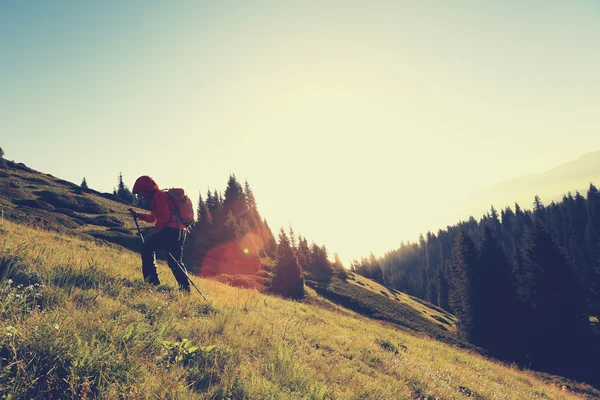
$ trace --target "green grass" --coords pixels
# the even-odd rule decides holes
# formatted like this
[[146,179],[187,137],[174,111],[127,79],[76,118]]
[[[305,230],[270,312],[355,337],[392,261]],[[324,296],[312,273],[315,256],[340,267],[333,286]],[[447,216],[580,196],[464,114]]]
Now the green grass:
[[458,339],[455,334],[454,317],[444,312],[445,319],[440,312],[423,305],[416,307],[410,302],[398,297],[393,297],[385,291],[387,296],[383,296],[372,287],[368,289],[368,285],[374,286],[373,283],[354,284],[334,278],[329,284],[320,284],[307,280],[308,285],[314,288],[318,294],[343,307],[357,312],[368,317],[389,322],[414,332],[426,334],[431,337],[448,343],[475,350],[473,346]]
[[378,294],[385,294],[385,297],[392,299],[402,308],[406,306],[413,310],[417,311],[420,316],[435,325],[443,331],[456,332],[456,319],[453,315],[442,309],[434,305],[417,298],[384,286],[376,282],[354,273],[353,279],[346,282],[352,284]]
[[127,209],[133,206],[124,203],[109,193],[100,193],[91,189],[84,189],[75,184],[30,169],[9,161],[6,168],[0,169],[0,208],[4,213],[5,219],[35,227],[78,236],[82,236],[91,232],[99,237],[102,232],[108,232],[100,239],[126,245],[133,244],[134,240],[127,241],[119,236],[111,235],[107,228],[119,229],[126,233],[129,238],[138,240],[135,236],[136,232],[134,223]]
[[[314,290],[308,289],[309,297],[305,302],[294,302],[210,280],[194,278],[195,282],[208,297],[208,302],[197,295],[184,295],[175,290],[176,283],[165,265],[159,264],[159,274],[164,283],[157,288],[146,285],[141,279],[139,255],[123,249],[7,222],[0,226],[0,312],[0,397],[30,399],[69,398],[272,399],[405,399],[428,398],[459,399],[474,395],[487,399],[581,399],[568,387],[547,384],[532,373],[490,361],[473,352],[445,344],[425,336],[397,329],[392,325],[359,316],[318,296]],[[590,388],[579,386],[572,389],[589,391],[597,396]]]

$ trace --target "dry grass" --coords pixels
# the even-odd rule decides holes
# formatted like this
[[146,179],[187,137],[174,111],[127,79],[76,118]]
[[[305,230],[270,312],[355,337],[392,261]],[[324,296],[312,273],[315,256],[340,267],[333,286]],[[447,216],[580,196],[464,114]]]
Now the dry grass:
[[[128,251],[5,222],[0,228],[0,259],[12,263],[11,272],[22,271],[21,277],[36,277],[42,285],[18,288],[8,284],[6,276],[0,282],[0,307],[8,312],[0,322],[0,396],[23,398],[49,398],[49,392],[64,398],[153,398],[344,399],[463,399],[466,395],[488,399],[570,399],[579,398],[567,389],[546,385],[531,373],[490,361],[478,355],[425,338],[417,337],[354,314],[286,300],[204,279],[194,278],[195,283],[210,297],[207,303],[197,295],[186,296],[174,291],[175,282],[167,268],[161,264],[159,274],[165,284],[157,290],[142,283],[139,256]],[[81,272],[91,275],[89,281],[83,281]]]

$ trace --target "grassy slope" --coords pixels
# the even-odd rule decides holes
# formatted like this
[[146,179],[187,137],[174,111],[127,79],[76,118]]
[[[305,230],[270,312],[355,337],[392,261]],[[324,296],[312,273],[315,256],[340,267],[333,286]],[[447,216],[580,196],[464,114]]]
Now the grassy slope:
[[3,211],[5,219],[40,227],[49,230],[90,238],[90,236],[122,244],[130,248],[134,248],[140,245],[134,223],[127,210],[132,206],[123,203],[109,193],[100,193],[91,189],[84,189],[72,183],[28,168],[22,164],[18,164],[8,161],[7,168],[0,169],[0,207]]
[[[127,210],[131,206],[117,201],[109,193],[99,193],[90,189],[86,190],[72,183],[32,170],[20,164],[8,162],[8,168],[0,169],[0,207],[4,210],[6,218],[18,222],[53,230],[58,232],[89,239],[95,238],[122,245],[130,249],[139,251],[140,243],[135,226]],[[454,321],[451,315],[444,316],[430,305],[425,305],[404,294],[389,291],[375,282],[357,276],[347,281],[351,284],[361,283],[369,292],[353,286],[347,286],[339,282],[331,286],[330,290],[344,291],[343,296],[367,306],[367,312],[360,310],[363,314],[379,318],[417,331],[430,333],[433,337],[443,338],[449,336],[438,330],[454,332]],[[257,276],[218,276],[219,281],[258,287],[262,282]],[[100,216],[118,221],[122,225],[116,228],[106,227],[104,221],[96,221]],[[104,211],[100,214],[88,213],[82,211]],[[262,263],[268,266],[269,260],[263,259]],[[394,300],[397,304],[391,304],[387,297]],[[65,209],[62,203],[72,208]],[[53,202],[57,207],[52,206],[48,201]],[[344,305],[348,306],[347,300]]]
[[452,332],[456,332],[456,318],[451,314],[437,307],[418,298],[414,297],[393,289],[390,289],[374,281],[356,274],[347,281],[355,285],[361,286],[375,293],[380,294],[399,303],[410,307],[420,314],[424,318],[428,320],[432,323],[438,325],[440,329],[446,330]]
[[[205,302],[197,294],[187,297],[171,290],[175,283],[169,271],[161,265],[158,272],[165,283],[158,291],[143,284],[140,278],[138,255],[125,250],[5,222],[0,233],[0,265],[9,269],[0,280],[0,397],[11,393],[23,398],[52,398],[48,391],[54,391],[55,398],[211,398],[293,399],[297,398],[382,399],[427,398],[461,399],[468,395],[489,399],[578,398],[572,392],[544,384],[534,374],[491,362],[476,354],[395,329],[391,326],[348,313],[342,313],[305,303],[292,302],[208,280],[195,278],[195,283],[208,294],[210,302]],[[15,281],[10,286],[7,280],[9,276]]]

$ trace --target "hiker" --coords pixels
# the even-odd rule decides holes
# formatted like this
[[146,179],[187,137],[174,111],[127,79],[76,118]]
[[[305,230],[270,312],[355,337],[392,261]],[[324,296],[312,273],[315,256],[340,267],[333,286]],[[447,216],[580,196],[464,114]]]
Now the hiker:
[[[141,176],[136,181],[132,189],[133,194],[138,194],[150,201],[151,213],[138,213],[130,209],[132,216],[146,222],[155,224],[150,233],[146,233],[145,242],[141,250],[143,276],[145,281],[154,285],[160,284],[155,263],[155,251],[162,248],[173,256],[167,258],[168,264],[178,283],[181,291],[190,293],[190,284],[185,272],[185,267],[182,261],[184,243],[186,238],[187,228],[179,217],[178,210],[173,200],[167,192],[160,190],[155,181],[150,176]],[[178,266],[175,260],[179,262]]]

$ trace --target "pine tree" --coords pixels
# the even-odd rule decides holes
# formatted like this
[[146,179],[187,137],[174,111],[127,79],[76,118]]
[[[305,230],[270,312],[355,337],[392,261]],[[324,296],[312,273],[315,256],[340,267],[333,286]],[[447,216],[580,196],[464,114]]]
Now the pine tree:
[[426,300],[433,304],[439,305],[438,302],[438,270],[441,256],[439,243],[436,237],[431,232],[427,232],[427,237],[425,253],[425,268],[428,268],[427,296]]
[[230,210],[227,215],[225,221],[224,225],[225,231],[225,241],[236,240],[240,240],[242,236],[241,229],[232,211]]
[[212,216],[210,211],[207,205],[203,200],[201,193],[199,196],[198,207],[197,216],[198,214],[198,221],[197,228],[204,230],[210,230],[212,227]]
[[453,312],[459,318],[458,327],[460,335],[467,340],[471,340],[476,335],[473,305],[473,282],[475,270],[477,263],[477,254],[475,246],[471,238],[461,230],[456,236],[450,264],[451,274],[449,281],[449,302]]
[[256,200],[253,192],[247,180],[246,179],[244,186],[244,193],[245,199],[249,213],[249,218],[248,218],[250,225],[252,229],[257,228],[261,228],[261,218],[257,208]]
[[278,245],[273,233],[266,220],[265,218],[263,221],[264,228],[266,232],[267,239],[266,248],[266,253],[271,257],[276,257]]
[[298,239],[298,243],[297,256],[301,267],[303,271],[307,271],[309,262],[310,252],[306,238],[300,236]]
[[4,167],[5,165],[4,154],[5,154],[3,149],[0,146],[0,167]]
[[368,263],[368,267],[369,273],[370,278],[380,283],[383,283],[383,275],[381,267],[379,262],[375,256],[373,252],[370,252]]
[[233,214],[240,221],[246,217],[247,207],[245,195],[242,187],[236,178],[235,174],[231,174],[229,178],[223,202],[224,209],[227,214],[230,210]]
[[304,297],[304,279],[301,268],[295,253],[292,248],[290,241],[283,228],[281,228],[279,236],[279,243],[277,247],[276,266],[273,275],[271,286],[273,291],[287,297],[296,299],[300,299]]
[[442,263],[438,269],[438,277],[437,275],[438,283],[437,282],[438,290],[438,299],[437,304],[443,309],[448,311],[450,310],[449,299],[449,291],[448,274],[445,260]]
[[84,176],[80,186],[83,188],[86,188],[87,190],[88,186],[88,185],[85,177]]
[[116,195],[120,198],[130,203],[133,203],[134,199],[133,195],[129,189],[124,183],[121,171],[119,174],[118,181],[118,185],[116,191]]
[[[532,338],[526,345],[534,366],[540,367],[561,368],[561,364],[571,364],[580,352],[573,349],[587,336],[589,325],[586,306],[579,283],[565,256],[560,251],[544,227],[536,223],[527,235],[523,250],[523,261],[524,265],[519,278],[519,289],[526,318],[529,322],[525,336]],[[560,343],[559,347],[554,345]]]
[[479,287],[477,291],[477,297],[473,299],[478,336],[476,343],[485,348],[495,355],[505,355],[509,353],[515,338],[514,329],[514,322],[518,315],[518,307],[516,290],[513,285],[511,267],[500,244],[490,226],[486,225],[484,228],[482,245],[480,249],[476,283]]
[[327,249],[323,246],[319,246],[313,242],[311,246],[310,253],[308,260],[307,270],[309,278],[318,282],[328,282],[332,280],[333,269],[331,264],[328,259]]
[[539,196],[537,194],[534,199],[534,208],[533,212],[534,218],[534,222],[536,222],[545,226],[547,226],[545,215],[545,208]]
[[[589,290],[588,295],[588,299],[590,314],[600,319],[600,255],[592,267],[593,271],[590,278]],[[597,247],[600,254],[600,240]]]
[[344,281],[346,281],[348,277],[348,274],[344,266],[338,253],[336,251],[334,254],[334,259],[333,270],[337,277]]
[[217,201],[219,200],[214,199],[213,195],[210,189],[207,191],[206,198],[206,205],[208,209],[211,213],[215,212],[217,207]]

